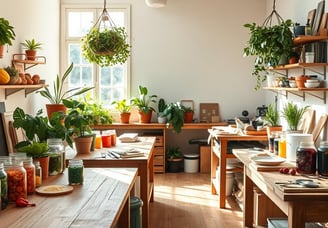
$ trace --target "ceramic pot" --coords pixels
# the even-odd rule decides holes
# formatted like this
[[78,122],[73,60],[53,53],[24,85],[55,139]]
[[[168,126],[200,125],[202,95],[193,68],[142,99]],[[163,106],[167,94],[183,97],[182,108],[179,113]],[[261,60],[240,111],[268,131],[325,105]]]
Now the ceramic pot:
[[67,109],[63,104],[46,104],[46,107],[48,119],[51,119],[52,113],[56,112],[61,111],[65,113],[66,113]]
[[75,138],[74,137],[75,147],[78,154],[87,154],[91,153],[91,150],[90,150],[93,137],[92,135],[86,135],[88,136],[83,136]]
[[28,60],[35,61],[36,57],[36,52],[37,54],[36,50],[25,50],[26,55],[26,59]]
[[131,113],[121,113],[120,115],[120,119],[121,123],[123,123],[128,124],[130,119]]
[[305,88],[304,82],[305,83],[307,79],[311,79],[309,78],[311,77],[303,75],[301,76],[297,76],[295,77],[295,81],[297,85],[298,88]]
[[193,121],[193,112],[185,112],[184,115],[184,123],[192,123]]
[[138,111],[139,118],[139,122],[142,123],[149,123],[151,122],[152,114],[152,110],[148,110],[148,111],[149,112],[145,113],[141,111]]

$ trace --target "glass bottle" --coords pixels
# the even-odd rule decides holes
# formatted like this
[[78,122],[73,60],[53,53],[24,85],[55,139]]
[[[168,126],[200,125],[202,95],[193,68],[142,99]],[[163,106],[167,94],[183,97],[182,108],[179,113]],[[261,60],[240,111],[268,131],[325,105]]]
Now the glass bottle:
[[324,176],[328,177],[328,141],[321,141],[318,150],[318,174]]
[[84,171],[83,162],[82,160],[69,160],[68,167],[68,174],[69,184],[72,185],[76,185],[83,184],[84,175]]
[[27,194],[33,194],[35,191],[36,184],[35,177],[35,164],[34,166],[32,157],[28,157],[23,160],[23,167],[24,167],[26,171],[27,183]]
[[274,137],[273,144],[273,150],[274,154],[278,155],[279,153],[279,143],[281,135],[281,132],[276,132],[275,139]]
[[317,151],[314,145],[313,141],[311,142],[300,142],[296,152],[296,169],[298,173],[303,174],[315,174],[316,172],[316,161]]
[[286,132],[282,132],[280,137],[279,144],[279,156],[283,158],[286,158],[286,146],[287,148],[286,139]]
[[59,138],[50,138],[52,139],[47,139],[47,143],[49,148],[49,175],[57,175],[63,173],[65,165],[65,148],[63,142],[63,140]]
[[274,131],[269,135],[269,143],[268,141],[269,145],[269,152],[273,153],[274,151],[274,141],[276,137],[276,133],[278,132]]
[[35,161],[34,166],[35,164],[35,181],[36,187],[40,187],[42,184],[42,170],[40,164],[40,162],[39,161]]
[[5,209],[7,207],[8,201],[8,194],[7,179],[7,175],[4,169],[4,167],[3,163],[0,163],[0,175],[1,193],[1,209]]
[[18,198],[22,197],[26,199],[27,197],[27,184],[26,171],[23,166],[23,161],[18,159],[17,159],[12,161],[12,164],[5,164],[5,171],[7,174],[8,197],[8,201],[11,202],[15,202],[17,198]]

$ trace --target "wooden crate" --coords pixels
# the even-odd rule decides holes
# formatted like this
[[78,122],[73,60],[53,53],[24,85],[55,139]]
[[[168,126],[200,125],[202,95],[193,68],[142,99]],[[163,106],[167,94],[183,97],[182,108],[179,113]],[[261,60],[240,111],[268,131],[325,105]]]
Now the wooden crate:
[[200,146],[200,173],[210,173],[211,169],[211,152],[210,154],[211,147],[209,146]]

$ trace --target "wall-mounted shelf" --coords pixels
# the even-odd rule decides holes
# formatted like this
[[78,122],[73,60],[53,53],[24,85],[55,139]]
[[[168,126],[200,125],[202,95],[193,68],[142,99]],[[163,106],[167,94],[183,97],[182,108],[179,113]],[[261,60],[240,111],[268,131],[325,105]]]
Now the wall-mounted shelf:
[[294,45],[297,46],[309,43],[315,42],[317,41],[328,40],[328,36],[300,36],[293,39],[293,41]]
[[[284,96],[288,97],[288,93],[290,93],[292,94],[303,98],[303,101],[305,101],[305,94],[307,94],[317,98],[321,100],[326,104],[326,93],[328,90],[328,88],[295,88],[277,87],[264,87],[263,89],[272,91],[273,92],[283,94],[281,93],[285,92]],[[320,94],[321,94],[321,96],[317,95]]]
[[38,84],[36,85],[0,85],[0,89],[4,89],[5,91],[5,99],[7,99],[7,97],[19,91],[24,90],[25,92],[25,97],[29,94],[40,89],[49,86],[45,84]]
[[23,64],[24,68],[24,71],[37,65],[41,64],[45,64],[46,62],[46,57],[44,56],[36,56],[36,57],[35,61],[27,60],[25,59],[27,58],[26,54],[13,54],[13,57],[12,62],[14,66],[18,64]]

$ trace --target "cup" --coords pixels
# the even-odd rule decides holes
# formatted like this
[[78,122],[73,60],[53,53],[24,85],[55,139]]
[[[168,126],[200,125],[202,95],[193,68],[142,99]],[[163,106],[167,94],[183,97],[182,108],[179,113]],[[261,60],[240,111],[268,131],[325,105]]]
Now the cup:
[[314,57],[315,53],[313,52],[306,52],[305,55],[305,62],[308,63],[313,63],[314,61]]
[[101,149],[102,147],[102,139],[100,135],[97,135],[95,141],[95,148],[97,149]]
[[111,141],[111,135],[103,135],[101,136],[102,142],[102,146],[106,148],[108,148],[112,146]]

